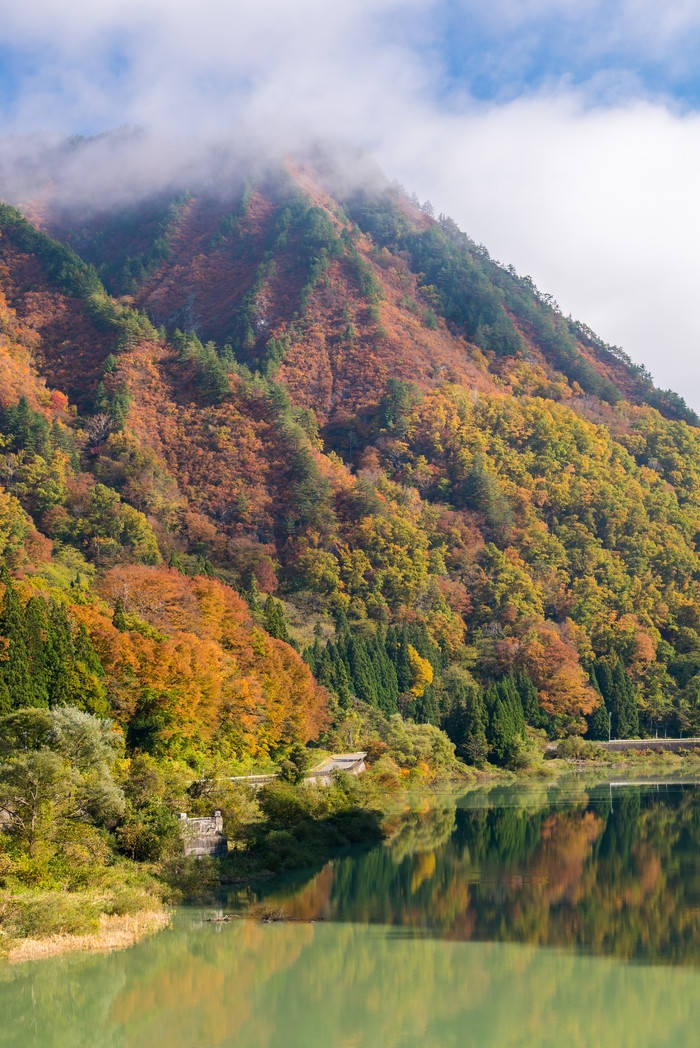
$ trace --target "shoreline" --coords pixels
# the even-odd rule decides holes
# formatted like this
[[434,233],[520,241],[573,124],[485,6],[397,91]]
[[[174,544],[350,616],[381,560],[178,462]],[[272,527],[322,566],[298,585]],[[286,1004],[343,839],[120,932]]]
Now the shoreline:
[[[482,770],[469,769],[470,774],[463,777],[446,776],[396,794],[388,790],[382,798],[382,821],[393,819],[410,810],[428,809],[446,790],[459,795],[494,786],[531,788],[539,783],[542,787],[555,786],[563,779],[596,779],[603,783],[613,775],[627,779],[632,786],[635,779],[652,773],[681,781],[687,775],[700,781],[700,753],[637,752],[593,757],[544,758],[537,765],[515,771],[492,767]],[[0,963],[16,964],[78,952],[110,952],[127,948],[166,928],[172,921],[172,909],[158,907],[154,896],[153,904],[130,914],[100,914],[97,931],[81,933],[55,933],[50,935],[22,938],[0,936]],[[233,861],[233,854],[228,861],[224,859],[214,878],[219,886],[241,884],[283,872],[290,873],[306,868],[307,862],[280,871],[256,868],[256,863]],[[317,861],[327,860],[329,849],[319,842]],[[351,844],[373,844],[378,839],[374,837]]]
[[9,940],[9,949],[0,959],[12,965],[77,952],[108,952],[125,949],[168,926],[172,919],[172,912],[168,910],[145,909],[134,914],[120,915],[102,914],[99,919],[99,927],[96,932],[80,934],[59,933],[50,936]]

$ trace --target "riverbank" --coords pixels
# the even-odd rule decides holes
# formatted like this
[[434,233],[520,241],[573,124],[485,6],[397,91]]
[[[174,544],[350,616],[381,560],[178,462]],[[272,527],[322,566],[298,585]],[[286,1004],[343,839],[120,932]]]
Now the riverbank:
[[[466,787],[476,779],[467,772],[439,776],[398,776],[381,767],[360,777],[340,775],[327,787],[276,781],[257,791],[243,785],[230,792],[226,817],[229,829],[229,854],[221,859],[184,857],[180,838],[159,861],[140,861],[122,856],[105,868],[84,870],[84,885],[76,891],[81,875],[73,848],[73,870],[48,866],[37,859],[32,862],[6,839],[4,853],[0,853],[0,957],[15,962],[69,952],[123,949],[168,925],[168,906],[187,900],[214,899],[223,886],[316,866],[357,844],[371,844],[387,837],[384,821],[408,809],[410,793],[440,789]],[[80,856],[86,864],[90,862],[87,850]]]
[[530,786],[539,781],[548,786],[568,778],[619,779],[700,777],[700,751],[606,753],[593,745],[576,743],[570,756],[545,759],[544,743],[530,766],[512,772],[490,766],[483,769],[453,768],[440,775],[399,775],[382,764],[359,777],[339,776],[328,788],[277,781],[256,792],[245,787],[236,792],[246,795],[246,804],[238,804],[236,822],[230,814],[229,853],[225,858],[195,860],[175,853],[154,864],[123,859],[111,869],[113,891],[83,890],[12,889],[7,882],[0,892],[0,956],[14,963],[76,951],[106,951],[123,949],[166,926],[171,918],[167,906],[188,899],[215,899],[221,888],[315,867],[362,844],[370,845],[392,836],[409,811],[425,811],[443,804],[445,796],[491,785]]
[[635,748],[634,741],[630,741],[624,749],[615,750],[579,739],[569,739],[560,744],[557,755],[544,758],[543,764],[553,775],[583,771],[590,772],[595,770],[605,774],[614,772],[618,775],[633,775],[657,772],[669,775],[700,775],[700,749],[678,747],[674,749],[645,744],[646,740],[639,740],[640,746]]
[[171,914],[166,909],[140,911],[136,914],[116,915],[102,914],[99,918],[99,927],[95,932],[80,934],[57,934],[41,937],[32,937],[20,939],[9,938],[3,943],[5,959],[11,964],[42,959],[70,952],[106,952],[128,948],[144,938],[167,927],[171,921]]

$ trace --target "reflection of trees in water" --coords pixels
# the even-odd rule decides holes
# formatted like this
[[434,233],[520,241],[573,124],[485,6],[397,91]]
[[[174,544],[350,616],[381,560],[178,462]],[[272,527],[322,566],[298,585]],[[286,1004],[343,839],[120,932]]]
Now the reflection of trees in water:
[[700,836],[700,794],[692,787],[662,795],[631,788],[601,797],[583,795],[563,809],[535,803],[526,807],[503,806],[411,813],[386,844],[360,855],[336,860],[286,903],[294,914],[426,928],[447,938],[508,940],[553,945],[575,945],[619,956],[694,962],[700,959],[700,869],[697,859]]
[[456,814],[455,807],[424,812],[412,812],[401,821],[386,843],[394,863],[401,863],[406,856],[431,852],[445,843],[451,836],[455,829]]
[[[481,877],[472,894],[474,937],[512,939],[524,942],[580,946],[625,957],[693,962],[700,960],[700,921],[696,904],[699,883],[697,857],[700,832],[700,795],[694,787],[659,796],[639,789],[625,789],[567,811],[554,811],[539,816],[525,832],[517,814],[502,810],[479,814],[461,827],[464,840],[472,855],[482,857]],[[534,848],[530,846],[536,821],[538,838]],[[497,854],[505,855],[510,845],[509,860],[504,863]]]
[[556,1045],[604,1045],[619,1048],[654,1048],[661,1044],[694,1044],[700,993],[700,979],[694,970],[622,965],[572,953],[493,943],[444,943],[434,938],[387,935],[383,930],[350,923],[265,925],[243,921],[220,927],[179,920],[175,929],[133,949],[107,957],[81,957],[5,971],[6,983],[0,982],[0,1012],[3,1017],[3,1044],[11,1048],[141,1048],[143,1044],[173,1048],[278,1048],[352,1048],[356,1046],[460,1048],[465,1044],[503,1048],[552,1048]]
[[[10,1048],[130,1048],[149,1043],[177,1048],[212,1045],[265,1048],[285,1042],[287,1048],[381,1043],[386,1048],[412,1043],[438,1048],[467,1043],[532,1048],[564,1043],[584,1043],[649,1048],[658,1044],[690,1044],[700,1002],[700,977],[690,970],[619,966],[580,955],[489,943],[441,943],[439,939],[509,939],[524,943],[577,945],[604,954],[687,963],[700,961],[698,842],[700,835],[700,795],[692,789],[662,797],[630,789],[565,808],[467,810],[429,815],[423,831],[414,817],[396,842],[333,861],[312,877],[284,884],[288,907],[309,918],[327,914],[327,922],[265,926],[251,921],[209,926],[180,913],[174,929],[121,954],[69,957],[12,968],[0,966],[0,1013],[3,1017],[2,1043]],[[369,921],[433,932],[433,936],[404,937],[361,925]]]

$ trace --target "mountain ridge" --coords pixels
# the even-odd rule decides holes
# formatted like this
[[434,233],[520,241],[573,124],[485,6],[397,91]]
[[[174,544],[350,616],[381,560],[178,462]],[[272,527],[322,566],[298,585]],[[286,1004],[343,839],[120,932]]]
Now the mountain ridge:
[[[60,248],[4,205],[0,218],[0,289],[5,297],[0,396],[6,420],[26,396],[24,436],[7,430],[4,478],[37,535],[60,551],[76,550],[93,585],[124,564],[141,564],[144,571],[215,576],[246,595],[254,620],[286,638],[284,618],[339,717],[354,698],[445,727],[459,748],[484,732],[491,753],[510,760],[496,736],[521,734],[524,720],[551,733],[596,731],[595,711],[612,712],[622,692],[635,698],[616,718],[633,730],[700,724],[700,436],[695,415],[676,394],[655,390],[645,369],[560,312],[530,281],[499,265],[443,216],[436,220],[392,186],[329,195],[330,176],[297,161],[218,191],[172,191],[116,211],[52,217],[50,197],[42,199],[42,223],[72,246]],[[31,467],[45,473],[56,489],[38,506],[19,477]],[[263,616],[256,592],[282,596],[284,615]],[[54,429],[42,442],[32,435],[32,411]],[[55,479],[61,437],[65,447],[62,480]],[[86,501],[113,507],[85,515]],[[121,521],[114,532],[100,512]],[[618,672],[617,691],[605,682]],[[315,731],[326,715],[318,706]]]

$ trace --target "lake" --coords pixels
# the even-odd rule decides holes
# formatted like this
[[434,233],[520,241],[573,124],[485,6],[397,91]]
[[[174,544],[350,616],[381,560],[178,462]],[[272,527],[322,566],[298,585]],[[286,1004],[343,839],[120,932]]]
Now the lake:
[[563,1048],[686,1048],[696,1042],[700,1008],[700,790],[693,784],[587,786],[577,781],[567,786],[482,790],[438,802],[433,809],[395,819],[390,841],[336,858],[318,870],[230,892],[219,911],[243,914],[255,904],[283,907],[293,921],[269,924],[242,917],[224,925],[206,922],[216,909],[182,907],[169,929],[127,951],[106,955],[76,955],[0,968],[0,1045],[15,1048],[288,1048]]

